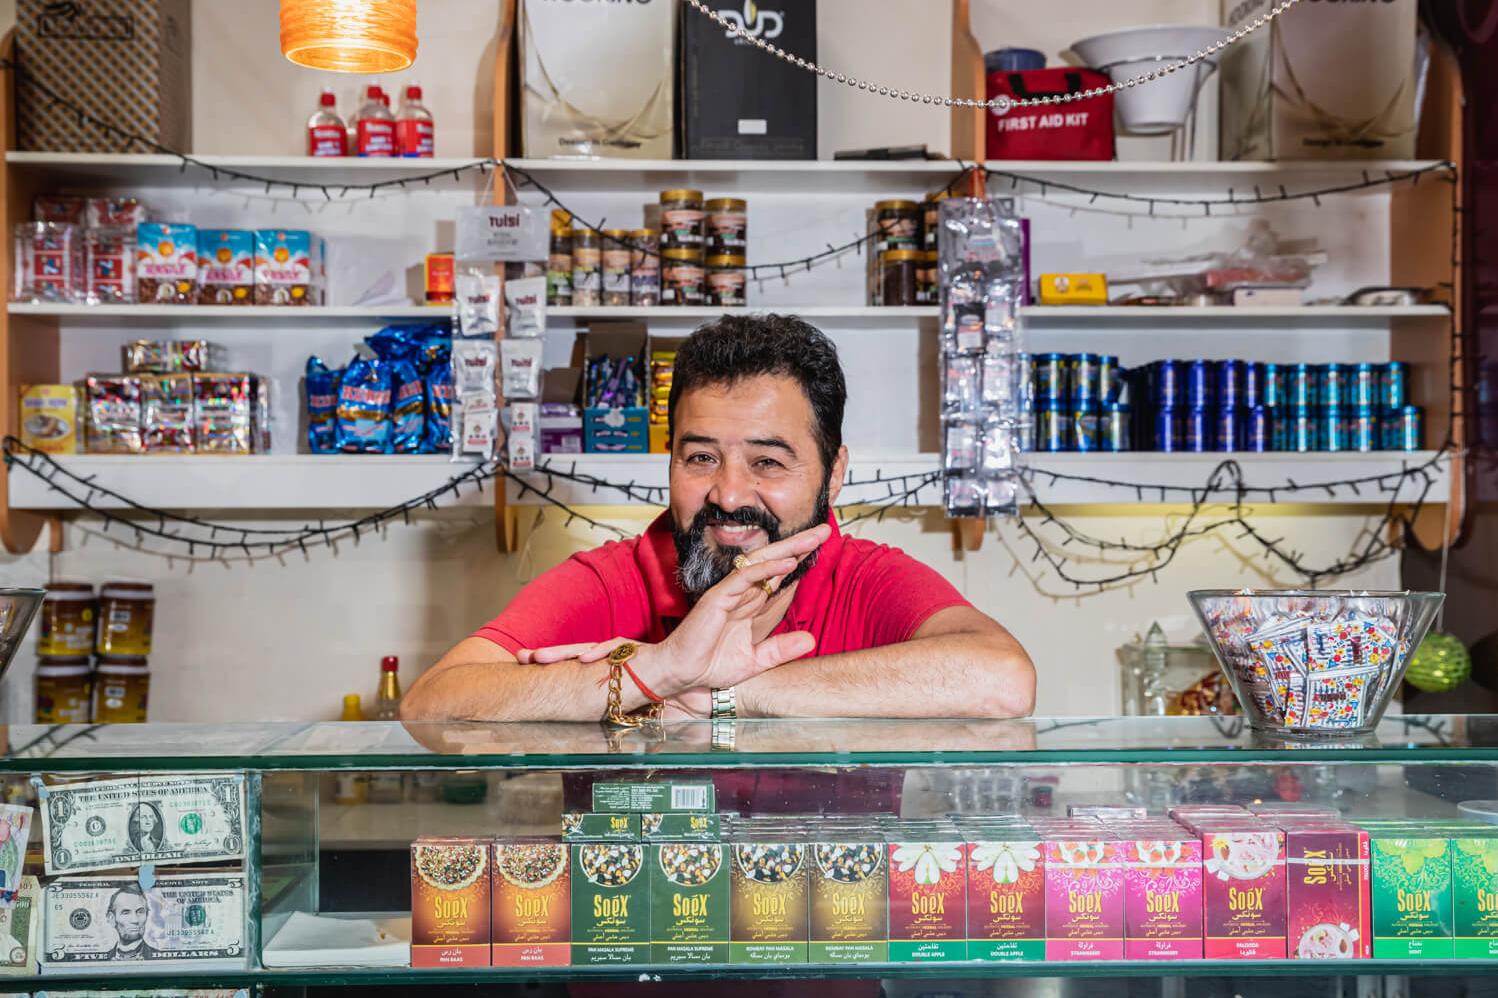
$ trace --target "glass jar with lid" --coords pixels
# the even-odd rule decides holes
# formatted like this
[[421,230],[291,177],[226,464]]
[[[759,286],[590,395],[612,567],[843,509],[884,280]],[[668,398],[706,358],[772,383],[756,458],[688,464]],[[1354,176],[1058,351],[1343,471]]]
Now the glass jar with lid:
[[921,250],[921,207],[916,201],[902,200],[884,200],[875,203],[875,231],[873,247],[876,254],[896,249],[909,250]]
[[595,229],[587,227],[573,227],[572,232],[572,294],[574,307],[596,307],[602,304],[602,265],[600,233]]
[[880,304],[884,306],[913,306],[919,303],[917,297],[917,271],[922,262],[923,252],[911,249],[891,249],[880,255],[879,272]]
[[555,208],[551,214],[549,252],[547,270],[547,301],[549,305],[565,306],[572,305],[572,218],[569,212]]
[[700,250],[674,248],[661,250],[661,291],[660,304],[664,306],[702,306],[704,299],[705,273],[703,259]]
[[59,582],[49,584],[41,609],[40,631],[37,646],[37,655],[52,657],[66,657],[87,656],[94,651],[97,609],[97,599],[93,586],[86,583]]
[[35,693],[34,722],[38,724],[86,724],[91,720],[93,671],[87,657],[40,657],[35,675]]
[[660,304],[660,272],[661,264],[658,234],[654,229],[644,228],[631,231],[630,270],[630,304],[634,306],[655,306]]
[[660,245],[663,250],[693,250],[701,254],[704,246],[704,199],[701,190],[683,189],[664,190],[660,195]]
[[705,202],[706,222],[706,254],[710,257],[728,255],[745,255],[747,244],[747,201],[735,198],[716,198]]
[[126,582],[108,582],[102,588],[100,594],[96,649],[97,654],[104,656],[145,656],[150,655],[155,603],[153,586],[148,583]]
[[747,303],[747,281],[746,262],[744,255],[721,254],[706,257],[706,300],[708,305],[720,307],[744,307]]
[[630,232],[624,229],[605,229],[602,233],[601,267],[602,277],[602,305],[607,306],[626,306],[630,304]]

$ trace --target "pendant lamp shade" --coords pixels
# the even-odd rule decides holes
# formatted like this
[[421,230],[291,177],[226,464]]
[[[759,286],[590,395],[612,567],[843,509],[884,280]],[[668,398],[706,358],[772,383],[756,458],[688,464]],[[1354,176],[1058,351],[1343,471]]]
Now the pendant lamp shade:
[[417,48],[415,0],[280,0],[280,38],[282,53],[293,63],[315,69],[364,74],[392,72],[407,69],[416,60]]

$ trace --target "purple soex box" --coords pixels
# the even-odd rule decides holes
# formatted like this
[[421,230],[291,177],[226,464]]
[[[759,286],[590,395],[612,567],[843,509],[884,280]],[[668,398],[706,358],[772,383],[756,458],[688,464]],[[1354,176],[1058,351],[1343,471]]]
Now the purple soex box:
[[1202,843],[1178,825],[1175,831],[1157,830],[1159,837],[1132,839],[1125,844],[1125,955],[1127,959],[1201,959],[1203,955]]
[[1286,819],[1288,956],[1297,959],[1361,959],[1371,957],[1371,907],[1368,833],[1363,830],[1303,817],[1299,826]]
[[1046,922],[1045,959],[1073,961],[1119,960],[1124,958],[1124,875],[1121,852],[1124,843],[1095,838],[1083,841],[1048,838],[1045,844]]
[[1284,835],[1279,830],[1266,827],[1260,818],[1202,821],[1203,864],[1204,954],[1206,959],[1285,959],[1287,954],[1286,935],[1286,877]]

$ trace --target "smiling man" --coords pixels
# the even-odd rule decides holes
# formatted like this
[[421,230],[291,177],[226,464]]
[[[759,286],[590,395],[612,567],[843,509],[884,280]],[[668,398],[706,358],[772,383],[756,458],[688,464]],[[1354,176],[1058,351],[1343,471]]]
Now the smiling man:
[[678,349],[669,403],[671,432],[669,508],[639,537],[578,554],[527,585],[496,618],[454,647],[413,685],[401,704],[404,719],[598,719],[604,714],[607,655],[621,645],[629,667],[621,705],[635,711],[661,700],[669,718],[756,716],[1004,717],[1030,713],[1036,677],[1028,656],[1004,627],[971,606],[941,575],[895,548],[841,535],[833,511],[849,462],[841,431],[847,391],[835,347],[825,335],[798,318],[768,315],[723,318],[698,330]]

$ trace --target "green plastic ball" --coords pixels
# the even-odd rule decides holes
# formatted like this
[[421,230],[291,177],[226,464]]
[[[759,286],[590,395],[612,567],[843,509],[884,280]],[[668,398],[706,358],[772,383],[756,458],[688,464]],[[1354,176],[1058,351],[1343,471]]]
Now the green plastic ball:
[[1465,645],[1455,636],[1443,633],[1430,633],[1421,643],[1412,656],[1405,678],[1412,686],[1421,691],[1434,693],[1454,690],[1471,676],[1471,657]]

